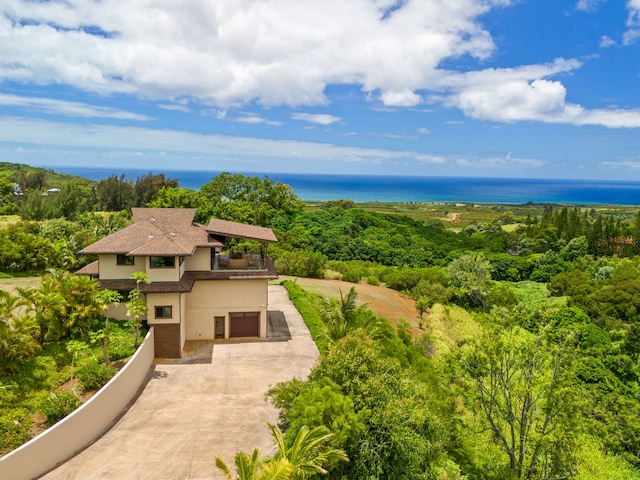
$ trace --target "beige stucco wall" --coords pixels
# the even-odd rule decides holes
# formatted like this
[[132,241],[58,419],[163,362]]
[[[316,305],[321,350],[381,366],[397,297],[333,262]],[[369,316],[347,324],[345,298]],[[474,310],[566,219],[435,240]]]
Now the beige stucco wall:
[[195,251],[193,256],[185,257],[185,261],[184,264],[187,271],[209,271],[211,268],[211,248],[207,248],[199,247]]
[[[148,311],[147,320],[149,325],[158,324],[171,324],[180,323],[182,308],[181,310],[180,293],[150,293],[146,295]],[[172,318],[168,319],[161,318],[157,319],[155,317],[155,306],[172,306]]]
[[113,318],[119,320],[128,320],[127,313],[127,305],[125,302],[126,298],[123,298],[120,304],[116,306],[112,306],[107,310],[107,314],[109,318]]
[[0,459],[0,479],[25,480],[39,477],[85,448],[110,428],[137,395],[143,385],[154,360],[154,345],[153,330],[150,330],[145,339],[132,358],[127,362],[126,366],[89,400],[77,410],[44,432]]
[[130,278],[131,274],[138,271],[146,271],[148,262],[145,258],[139,257],[135,257],[135,265],[117,265],[116,261],[117,255],[99,255],[99,279],[126,279]]
[[186,322],[186,340],[201,340],[214,339],[215,334],[214,316],[225,316],[225,336],[229,335],[229,312],[260,312],[260,337],[266,337],[268,286],[266,280],[217,280],[215,281],[199,281],[195,283],[193,289],[186,297],[186,310],[185,314]]
[[145,270],[148,274],[151,282],[172,282],[179,281],[180,277],[179,258],[175,256],[175,264],[173,268],[150,268],[150,261],[149,257],[145,257]]

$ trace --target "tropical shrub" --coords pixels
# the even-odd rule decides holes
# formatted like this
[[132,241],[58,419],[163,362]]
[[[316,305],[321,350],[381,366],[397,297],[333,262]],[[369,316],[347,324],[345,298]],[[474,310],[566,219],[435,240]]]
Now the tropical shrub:
[[40,405],[40,409],[49,423],[54,423],[63,418],[79,407],[80,401],[76,394],[66,391],[58,391],[60,392],[50,394]]

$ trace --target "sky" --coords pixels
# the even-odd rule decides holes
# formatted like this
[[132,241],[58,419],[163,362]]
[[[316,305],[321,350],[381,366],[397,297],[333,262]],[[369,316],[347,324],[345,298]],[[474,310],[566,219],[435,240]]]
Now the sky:
[[640,0],[14,0],[2,0],[0,7],[0,160],[48,168],[63,167],[134,168],[152,171],[193,170],[274,173],[322,173],[376,175],[601,179],[640,181]]

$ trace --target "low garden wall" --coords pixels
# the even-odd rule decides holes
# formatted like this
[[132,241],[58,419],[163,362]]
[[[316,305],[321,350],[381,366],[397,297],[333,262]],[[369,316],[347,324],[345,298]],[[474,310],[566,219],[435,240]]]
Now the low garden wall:
[[108,430],[120,417],[138,394],[153,364],[155,352],[154,347],[153,329],[150,329],[143,342],[134,355],[120,371],[90,399],[78,409],[33,439],[4,456],[0,460],[0,479],[25,480],[36,478],[51,470],[88,446]]

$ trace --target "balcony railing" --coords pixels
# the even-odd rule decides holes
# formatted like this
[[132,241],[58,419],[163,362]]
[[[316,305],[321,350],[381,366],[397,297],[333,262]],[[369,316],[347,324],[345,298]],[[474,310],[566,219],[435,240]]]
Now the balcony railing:
[[265,268],[263,258],[258,254],[250,254],[233,252],[232,254],[216,254],[213,259],[212,264],[212,270],[264,270]]

